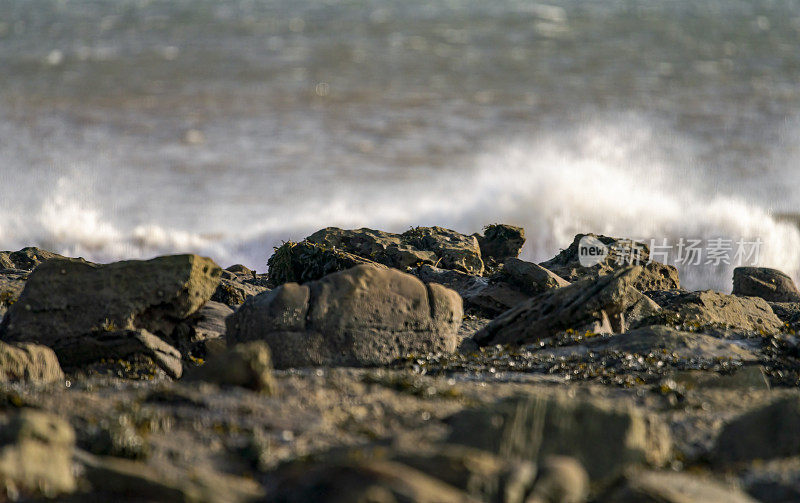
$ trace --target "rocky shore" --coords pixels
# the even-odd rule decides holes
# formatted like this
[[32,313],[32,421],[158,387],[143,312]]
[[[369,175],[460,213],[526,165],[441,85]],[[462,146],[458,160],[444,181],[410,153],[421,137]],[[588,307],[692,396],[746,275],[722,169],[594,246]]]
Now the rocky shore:
[[593,236],[614,251],[619,243],[637,247],[635,255],[610,254],[589,268],[580,264],[578,237],[540,265],[517,258],[525,241],[524,229],[497,223],[472,236],[439,227],[420,227],[398,234],[369,229],[324,228],[300,242],[286,242],[274,251],[263,274],[237,264],[224,270],[210,259],[188,254],[100,265],[34,248],[0,253],[0,500],[248,502],[252,501],[569,503],[592,502],[787,502],[800,500],[800,293],[791,278],[773,268],[736,268],[730,293],[683,290],[676,268],[649,260],[648,247],[608,236]]

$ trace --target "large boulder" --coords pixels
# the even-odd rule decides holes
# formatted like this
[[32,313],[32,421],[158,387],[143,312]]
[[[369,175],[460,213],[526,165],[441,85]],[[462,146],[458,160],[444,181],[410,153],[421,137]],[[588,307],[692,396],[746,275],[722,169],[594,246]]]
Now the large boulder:
[[29,343],[21,343],[9,344],[0,342],[0,382],[12,382],[19,381],[43,383],[50,383],[63,380],[64,375],[53,350],[45,346]]
[[75,435],[73,429],[65,420],[53,415],[31,409],[22,409],[17,412],[0,416],[0,476],[0,489],[4,495],[9,494],[52,497],[73,492],[77,486],[72,467],[72,459],[75,442]]
[[588,397],[569,397],[563,394],[535,392],[498,401],[490,405],[461,411],[448,420],[451,427],[449,441],[489,451],[507,459],[516,457],[539,462],[552,455],[572,456],[584,466],[593,480],[607,480],[621,474],[627,466],[641,464],[663,465],[671,457],[671,441],[668,429],[654,417],[649,416],[630,404]]
[[683,292],[662,300],[661,305],[664,309],[660,316],[664,319],[660,321],[654,320],[644,322],[679,324],[687,329],[698,330],[706,330],[714,328],[736,329],[751,332],[778,333],[784,324],[774,313],[771,307],[765,300],[755,297],[741,297],[708,290],[695,292]]
[[[639,265],[643,269],[633,286],[641,291],[678,289],[680,285],[678,272],[675,267],[651,261],[649,247],[643,243],[631,240],[592,234],[577,234],[570,246],[548,261],[540,263],[541,266],[568,281],[572,282],[584,279],[595,278],[632,265]],[[593,242],[605,248],[607,254],[594,265],[586,266],[581,264],[580,252],[582,243]]]
[[505,312],[476,334],[475,341],[481,345],[485,345],[534,342],[566,330],[589,331],[600,333],[625,332],[626,320],[634,320],[655,315],[660,309],[656,304],[633,287],[642,270],[638,267],[631,267],[594,279],[580,281],[571,285],[548,291]]
[[478,242],[474,236],[467,236],[451,230],[440,227],[417,227],[407,231],[401,235],[403,242],[419,250],[430,251],[434,252],[438,258],[438,265],[443,268],[461,271],[475,275],[482,275],[484,267]]
[[[126,261],[103,265],[93,264],[77,259],[51,259],[38,266],[28,280],[20,298],[9,310],[2,324],[2,338],[6,341],[35,342],[53,348],[63,366],[81,365],[105,357],[115,358],[116,354],[98,354],[100,348],[121,348],[128,352],[150,333],[167,341],[178,324],[198,310],[211,296],[218,284],[221,269],[209,259],[193,255],[178,255],[161,257],[146,261]],[[120,337],[131,337],[131,345],[120,341]],[[174,374],[174,365],[167,365],[165,369]],[[162,354],[165,348],[157,348]]]
[[17,251],[0,251],[0,269],[16,269],[20,270],[31,271],[37,266],[43,262],[55,258],[64,258],[63,256],[41,249],[33,247],[27,247]]
[[800,292],[791,277],[778,270],[761,267],[738,267],[734,269],[733,282],[733,294],[743,296],[758,297],[771,302],[800,302]]
[[797,455],[800,450],[800,397],[795,395],[776,400],[767,405],[749,411],[730,421],[721,431],[710,456],[715,463],[724,464],[761,459],[772,459]]
[[437,284],[425,284],[416,277],[392,269],[361,265],[303,285],[288,283],[276,289],[249,299],[227,320],[229,344],[254,340],[265,340],[272,350],[273,362],[277,368],[325,365],[381,365],[410,353],[453,352],[457,344],[457,333],[462,317],[462,302],[457,293]]

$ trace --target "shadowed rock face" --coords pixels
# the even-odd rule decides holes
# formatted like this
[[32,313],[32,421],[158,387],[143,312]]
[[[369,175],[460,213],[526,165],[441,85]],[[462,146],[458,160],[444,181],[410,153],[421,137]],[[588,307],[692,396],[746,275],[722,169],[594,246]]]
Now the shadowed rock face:
[[396,270],[363,265],[327,276],[321,280],[303,285],[288,283],[270,292],[248,299],[241,308],[227,319],[227,335],[229,344],[253,340],[264,340],[270,345],[275,367],[330,365],[373,365],[387,363],[408,353],[444,351],[453,352],[457,343],[457,333],[462,317],[462,302],[457,293],[437,284],[426,285],[415,277]]
[[33,247],[27,247],[17,251],[0,251],[0,269],[14,269],[30,271],[43,262],[55,258],[66,258],[62,256],[48,251]]
[[733,283],[733,294],[743,296],[758,297],[771,302],[800,302],[800,292],[790,277],[784,273],[775,269],[755,267],[739,267],[734,270]]
[[643,270],[637,267],[620,270],[593,280],[585,280],[563,287],[548,291],[505,312],[476,334],[475,341],[481,345],[485,345],[534,342],[568,329],[598,332],[624,331],[625,319],[635,319],[655,314],[661,309],[632,286]]
[[[221,269],[209,259],[193,255],[178,255],[157,258],[149,261],[126,261],[103,265],[92,264],[78,259],[51,259],[41,264],[31,275],[18,301],[11,306],[3,322],[3,340],[41,343],[52,348],[64,366],[83,364],[103,357],[115,357],[115,352],[101,356],[95,350],[98,345],[110,349],[117,347],[124,348],[127,354],[133,352],[129,344],[109,344],[108,340],[138,333],[131,341],[146,340],[148,332],[160,337],[169,337],[178,323],[192,314],[208,300],[218,285]],[[142,348],[145,354],[152,353],[151,348]],[[90,343],[95,338],[99,344]]]

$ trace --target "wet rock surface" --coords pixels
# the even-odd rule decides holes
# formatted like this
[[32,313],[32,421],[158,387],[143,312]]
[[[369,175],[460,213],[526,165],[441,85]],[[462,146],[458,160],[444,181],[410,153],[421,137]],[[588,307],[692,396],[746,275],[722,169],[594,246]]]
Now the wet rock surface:
[[[139,268],[113,274],[115,281],[91,279],[98,269],[127,269],[122,265],[98,266],[29,250],[16,257],[5,275],[25,286],[5,320],[0,359],[0,481],[6,499],[28,501],[259,501],[483,502],[501,503],[657,501],[795,501],[799,493],[800,339],[797,334],[798,302],[771,302],[759,297],[683,291],[668,270],[607,263],[590,272],[578,270],[568,249],[551,269],[515,259],[523,236],[508,225],[475,236],[484,270],[468,272],[463,239],[433,227],[408,233],[422,242],[398,245],[391,257],[437,257],[407,264],[402,271],[373,260],[394,246],[394,235],[372,230],[362,244],[330,242],[295,244],[271,259],[277,273],[306,275],[294,283],[266,277],[239,265],[214,275],[198,267],[204,260],[167,258],[148,273]],[[298,245],[320,260],[284,261]],[[242,295],[212,300],[227,279]],[[30,333],[55,350],[15,337]],[[450,236],[451,249],[424,243]],[[6,336],[15,319],[27,329]],[[320,234],[342,240],[348,231]],[[267,292],[267,280],[278,284]]]
[[775,269],[755,267],[739,267],[734,269],[733,286],[733,295],[758,297],[771,302],[800,302],[800,292],[792,279],[784,273]]

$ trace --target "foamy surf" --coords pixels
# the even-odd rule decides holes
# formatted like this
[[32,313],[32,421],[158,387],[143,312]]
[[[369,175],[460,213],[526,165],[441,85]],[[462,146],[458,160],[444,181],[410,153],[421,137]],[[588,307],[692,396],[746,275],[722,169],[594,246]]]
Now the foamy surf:
[[[538,262],[549,258],[571,242],[576,233],[591,232],[675,245],[681,239],[701,239],[705,246],[714,239],[762,241],[754,264],[778,268],[800,280],[800,228],[772,216],[768,209],[730,193],[716,192],[714,180],[705,180],[692,165],[693,145],[676,135],[666,137],[639,120],[623,128],[595,124],[530,140],[521,138],[475,156],[460,169],[448,169],[390,184],[363,184],[345,177],[340,185],[318,190],[319,196],[309,201],[275,201],[266,212],[248,216],[232,215],[228,230],[203,228],[202,222],[192,226],[181,225],[173,215],[149,222],[93,204],[98,187],[92,181],[63,176],[37,203],[39,208],[4,207],[8,217],[0,226],[0,240],[6,248],[38,245],[61,253],[103,262],[127,258],[144,258],[169,253],[192,252],[210,256],[222,264],[241,263],[262,271],[273,247],[288,239],[297,240],[324,226],[373,227],[399,232],[415,225],[442,225],[465,233],[477,232],[488,223],[501,222],[525,227],[528,237],[522,258]],[[730,291],[734,253],[729,263],[690,265],[677,263],[685,288]],[[198,211],[210,206],[225,219],[226,201],[198,201]],[[669,262],[676,263],[676,251],[663,257]]]

